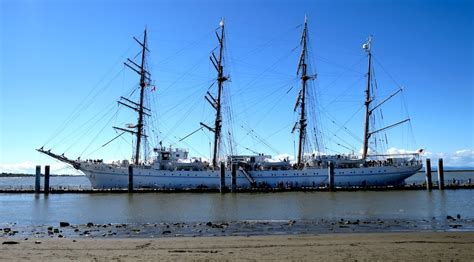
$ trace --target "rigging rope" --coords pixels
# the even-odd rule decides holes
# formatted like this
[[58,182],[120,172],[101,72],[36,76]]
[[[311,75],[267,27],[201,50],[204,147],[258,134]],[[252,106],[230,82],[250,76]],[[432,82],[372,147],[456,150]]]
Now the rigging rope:
[[87,101],[93,101],[100,93],[104,91],[110,86],[111,82],[117,78],[117,76],[125,69],[123,68],[106,84],[105,88],[96,90],[100,85],[106,78],[114,69],[119,62],[123,60],[126,55],[130,50],[134,44],[132,42],[127,49],[122,53],[109,69],[91,89],[89,92],[70,114],[64,121],[63,123],[59,125],[55,132],[49,137],[43,145],[44,147],[50,143],[53,139],[59,136],[62,132],[66,130],[69,125],[84,111],[89,108],[92,103]]

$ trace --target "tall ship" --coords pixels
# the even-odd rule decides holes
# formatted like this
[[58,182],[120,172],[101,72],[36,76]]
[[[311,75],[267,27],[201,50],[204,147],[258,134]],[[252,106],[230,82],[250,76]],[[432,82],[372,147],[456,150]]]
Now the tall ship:
[[219,47],[211,53],[210,60],[217,72],[216,89],[213,96],[208,90],[205,97],[215,112],[213,124],[200,123],[202,129],[208,130],[213,134],[212,157],[209,161],[200,158],[190,157],[188,150],[163,146],[161,142],[153,148],[152,159],[143,156],[143,144],[149,134],[145,133],[146,118],[153,112],[145,106],[145,90],[151,88],[151,75],[146,66],[148,48],[147,39],[147,30],[145,29],[142,40],[135,39],[141,47],[139,63],[130,59],[124,64],[139,75],[139,100],[135,101],[121,96],[118,103],[137,113],[137,124],[128,124],[126,128],[112,127],[119,132],[118,137],[125,133],[131,134],[134,138],[134,150],[132,159],[107,163],[102,160],[91,160],[71,159],[62,154],[53,153],[51,149],[39,148],[38,151],[71,166],[85,175],[94,189],[127,188],[129,181],[129,167],[133,167],[133,185],[140,188],[175,189],[218,189],[221,184],[221,173],[225,173],[225,184],[230,185],[232,177],[231,166],[237,169],[236,186],[245,189],[256,187],[285,188],[301,188],[320,187],[328,184],[328,166],[334,166],[334,186],[341,187],[379,186],[399,185],[422,168],[419,152],[403,154],[370,154],[369,140],[377,133],[409,121],[408,119],[374,130],[370,120],[372,113],[392,96],[375,105],[371,87],[372,67],[371,38],[362,46],[367,55],[368,66],[365,93],[365,117],[363,133],[362,155],[346,154],[325,154],[305,153],[305,143],[307,138],[308,82],[317,77],[308,72],[307,60],[308,56],[308,25],[305,17],[300,44],[301,50],[297,70],[300,86],[294,110],[300,115],[292,130],[298,134],[297,151],[294,162],[288,158],[273,160],[271,156],[259,153],[244,155],[220,155],[220,148],[223,138],[222,124],[223,120],[222,100],[225,91],[224,84],[230,78],[226,75],[223,62],[225,38],[225,25],[222,19],[216,32]]

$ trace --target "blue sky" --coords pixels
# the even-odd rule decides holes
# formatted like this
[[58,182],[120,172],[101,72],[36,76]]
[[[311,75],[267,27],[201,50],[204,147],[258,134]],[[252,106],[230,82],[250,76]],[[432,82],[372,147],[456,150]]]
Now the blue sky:
[[[383,113],[386,125],[409,116],[412,124],[387,131],[391,151],[425,148],[431,158],[444,157],[450,165],[474,166],[474,91],[473,4],[469,1],[170,1],[21,1],[1,0],[0,5],[0,135],[0,166],[2,171],[28,170],[35,164],[56,163],[33,150],[43,145],[67,156],[112,159],[130,158],[131,138],[125,135],[104,149],[97,149],[116,134],[110,126],[134,122],[137,117],[123,108],[116,116],[116,98],[131,91],[138,80],[132,71],[124,70],[122,62],[136,55],[139,50],[131,37],[141,35],[146,25],[149,33],[149,67],[156,85],[156,91],[149,94],[157,116],[157,133],[165,144],[187,148],[196,156],[209,157],[210,134],[200,131],[182,143],[175,142],[199,127],[199,122],[212,123],[212,111],[202,97],[216,76],[208,57],[217,44],[214,33],[222,16],[226,19],[226,69],[232,80],[226,86],[233,113],[233,131],[239,153],[249,153],[245,148],[273,155],[294,153],[295,136],[291,134],[292,123],[298,116],[292,111],[298,87],[296,72],[302,21],[307,14],[309,21],[311,71],[319,76],[311,85],[316,95],[316,117],[329,153],[348,151],[336,143],[359,150],[362,133],[362,111],[358,111],[363,103],[366,61],[361,45],[371,33],[374,37],[373,50],[378,92],[381,98],[403,86],[404,92],[385,105]],[[78,107],[83,110],[69,125],[58,130]],[[259,137],[247,135],[250,127]],[[265,146],[259,138],[264,138],[272,147]],[[339,131],[344,122],[348,132]]]

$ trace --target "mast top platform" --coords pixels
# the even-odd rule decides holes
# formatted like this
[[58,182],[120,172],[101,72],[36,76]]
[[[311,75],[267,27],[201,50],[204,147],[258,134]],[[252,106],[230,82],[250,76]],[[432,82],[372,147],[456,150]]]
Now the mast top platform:
[[369,35],[369,36],[366,43],[363,44],[362,47],[366,52],[370,53],[371,51],[371,44],[373,36],[371,35]]

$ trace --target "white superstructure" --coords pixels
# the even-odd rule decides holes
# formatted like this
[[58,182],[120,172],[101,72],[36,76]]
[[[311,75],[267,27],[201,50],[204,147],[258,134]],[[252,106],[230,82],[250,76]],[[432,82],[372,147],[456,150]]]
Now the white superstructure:
[[[261,187],[299,188],[304,187],[318,187],[328,185],[328,175],[327,160],[335,163],[335,186],[345,187],[362,186],[375,186],[398,185],[403,184],[405,179],[421,169],[421,161],[413,157],[386,158],[386,160],[364,161],[345,156],[338,155],[321,157],[323,161],[319,160],[307,161],[315,164],[299,170],[287,160],[279,161],[269,161],[269,156],[257,155],[253,156],[237,156],[229,157],[225,174],[225,182],[228,187],[231,183],[231,176],[230,163],[238,163],[237,180],[237,188]],[[134,186],[144,188],[173,189],[193,189],[197,188],[210,189],[218,189],[220,185],[220,169],[214,170],[210,167],[208,162],[197,159],[188,159],[187,151],[180,149],[166,149],[162,148],[153,163],[148,165],[133,166],[133,180]],[[91,182],[93,188],[103,189],[108,188],[127,188],[129,179],[128,160],[120,163],[108,164],[96,160],[80,161],[78,170],[82,171]],[[254,180],[250,180],[248,176]]]

